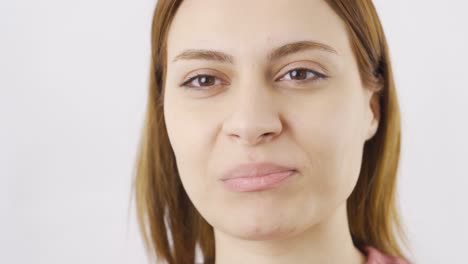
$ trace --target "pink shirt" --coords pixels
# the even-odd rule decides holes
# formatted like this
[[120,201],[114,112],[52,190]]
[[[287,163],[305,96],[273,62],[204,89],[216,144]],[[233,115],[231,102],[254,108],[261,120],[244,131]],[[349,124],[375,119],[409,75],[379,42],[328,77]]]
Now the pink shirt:
[[365,255],[367,256],[367,260],[366,264],[411,264],[411,263],[404,259],[394,256],[388,255],[380,251],[376,248],[371,246],[364,246],[362,250]]

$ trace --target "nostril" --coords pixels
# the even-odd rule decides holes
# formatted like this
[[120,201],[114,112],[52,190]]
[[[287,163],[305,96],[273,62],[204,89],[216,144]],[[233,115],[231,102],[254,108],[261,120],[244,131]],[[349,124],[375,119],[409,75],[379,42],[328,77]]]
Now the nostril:
[[270,132],[266,133],[262,136],[265,138],[269,138],[274,137],[275,133],[273,132]]

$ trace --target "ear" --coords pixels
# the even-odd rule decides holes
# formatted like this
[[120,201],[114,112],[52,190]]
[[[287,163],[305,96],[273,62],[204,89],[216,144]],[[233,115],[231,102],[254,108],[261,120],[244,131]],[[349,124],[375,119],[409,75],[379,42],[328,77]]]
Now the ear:
[[369,89],[368,91],[367,89],[368,94],[366,102],[366,112],[368,113],[367,118],[367,124],[369,125],[367,131],[366,137],[366,141],[370,140],[376,133],[379,125],[380,119],[380,93],[376,90]]

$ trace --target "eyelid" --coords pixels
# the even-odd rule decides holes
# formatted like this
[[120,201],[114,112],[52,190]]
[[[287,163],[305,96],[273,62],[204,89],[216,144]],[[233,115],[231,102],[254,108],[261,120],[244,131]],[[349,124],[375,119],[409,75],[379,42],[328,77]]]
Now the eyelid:
[[[306,69],[314,72],[325,77],[329,77],[329,74],[326,68],[321,65],[320,63],[312,62],[309,60],[303,60],[301,61],[295,61],[290,63],[283,67],[282,68],[282,69],[286,69],[283,73],[278,76],[275,80],[283,76],[293,70],[298,69]],[[316,67],[320,68],[321,71],[315,70],[314,67],[310,66],[305,66],[304,63],[311,64],[315,65]],[[296,64],[300,64],[301,65],[296,65]]]
[[179,85],[182,86],[186,85],[195,79],[200,76],[210,76],[218,79],[222,79],[225,77],[218,77],[218,75],[225,75],[223,74],[218,74],[214,72],[217,72],[210,69],[205,69],[201,68],[203,69],[198,69],[194,71],[193,71],[186,75],[188,77],[184,78],[184,81]]
[[[289,73],[294,70],[304,70],[312,72],[317,75],[317,79],[325,79],[329,77],[328,71],[319,63],[313,62],[309,60],[304,60],[300,61],[295,61],[288,64],[282,67],[283,69],[286,68],[287,70],[273,80],[277,81],[282,78]],[[225,77],[218,77],[219,74],[211,73],[216,71],[209,69],[198,69],[192,73],[187,74],[188,77],[179,85],[180,87],[185,86],[189,86],[189,84],[196,79],[201,76],[209,76],[221,80],[223,86],[230,83],[222,79]],[[305,66],[304,63],[300,65],[295,65],[302,62],[305,62],[309,64],[314,64],[315,66],[320,68],[323,72],[313,69],[314,67],[309,66]],[[203,88],[202,86],[198,87],[196,86],[193,88]],[[199,72],[205,70],[207,72]],[[215,84],[211,86],[216,86]],[[225,74],[220,74],[223,75]],[[293,81],[295,80],[290,80]]]
[[316,81],[329,78],[328,77],[328,76],[324,74],[309,68],[303,67],[298,67],[289,70],[278,78],[277,81],[281,81],[283,79],[289,74],[293,71],[298,70],[302,70],[307,72],[311,72],[316,77],[303,80],[294,80],[290,79],[285,81],[291,81],[299,83],[304,83],[311,82],[315,80]]
[[[179,86],[180,87],[188,88],[198,90],[196,89],[203,90],[207,90],[220,85],[228,85],[229,83],[224,81],[223,79],[218,77],[215,75],[203,73],[198,73],[190,77],[186,80],[182,82]],[[216,80],[220,80],[221,84],[214,84],[210,86],[206,87],[202,86],[193,86],[189,84],[193,82],[193,81],[199,78],[201,76],[206,76],[215,78],[215,83],[216,81]]]

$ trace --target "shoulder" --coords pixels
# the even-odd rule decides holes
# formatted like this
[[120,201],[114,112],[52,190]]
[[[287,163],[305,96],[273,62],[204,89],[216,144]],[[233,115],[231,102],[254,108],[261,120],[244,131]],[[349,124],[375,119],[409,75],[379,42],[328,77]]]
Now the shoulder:
[[366,264],[412,264],[406,260],[399,257],[389,255],[384,253],[380,251],[376,248],[372,246],[366,245],[368,246],[363,246],[362,251],[366,254],[367,258]]

